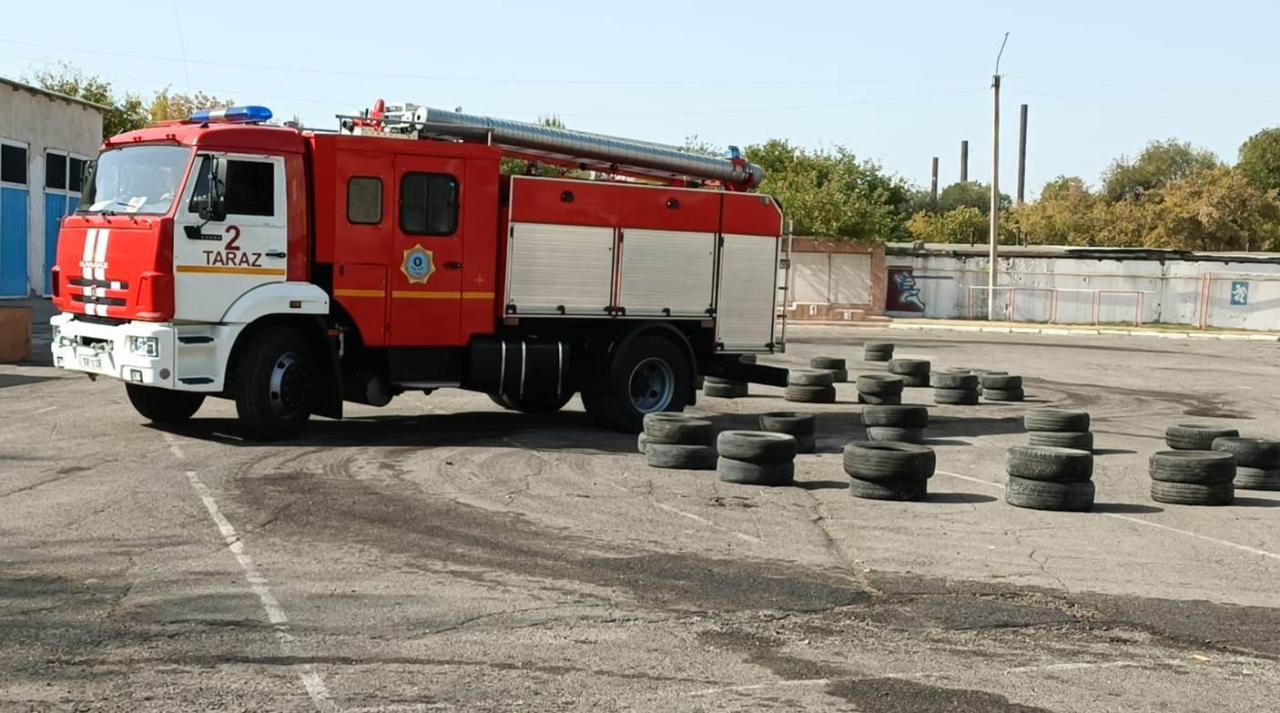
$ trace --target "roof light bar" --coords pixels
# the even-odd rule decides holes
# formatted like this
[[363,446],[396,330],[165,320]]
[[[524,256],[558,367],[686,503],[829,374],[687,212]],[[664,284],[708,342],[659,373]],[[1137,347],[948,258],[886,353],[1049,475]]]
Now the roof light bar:
[[221,109],[205,110],[198,111],[192,114],[189,120],[192,123],[259,123],[269,121],[273,115],[269,108],[261,106],[239,106]]

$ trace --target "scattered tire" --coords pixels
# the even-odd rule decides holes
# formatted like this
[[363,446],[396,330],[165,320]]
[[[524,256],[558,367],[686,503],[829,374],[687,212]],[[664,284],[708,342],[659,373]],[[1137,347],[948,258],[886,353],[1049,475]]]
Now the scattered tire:
[[1075,449],[1090,452],[1094,451],[1094,435],[1090,432],[1042,431],[1028,431],[1029,445],[1070,449]]
[[1196,483],[1174,482],[1152,480],[1151,485],[1151,498],[1157,502],[1171,504],[1212,506],[1231,505],[1234,500],[1234,487],[1232,482],[1206,484]]
[[703,387],[703,394],[708,397],[721,398],[742,398],[749,396],[749,385],[745,382],[715,382],[707,380]]
[[886,426],[866,426],[867,437],[870,441],[893,442],[920,444],[924,442],[924,429]]
[[647,465],[657,468],[694,470],[707,470],[715,468],[717,454],[713,447],[706,445],[697,445],[658,443],[651,441],[646,446],[645,454]]
[[795,436],[813,435],[816,430],[816,418],[814,414],[805,414],[793,412],[770,412],[759,415],[758,420],[760,430],[777,433],[785,433]]
[[1254,468],[1267,470],[1280,468],[1280,440],[1256,438],[1228,437],[1221,437],[1214,440],[1212,444],[1212,450],[1227,452],[1234,455],[1236,466],[1241,467]]
[[753,364],[757,363],[757,354],[744,354],[739,357],[740,363]]
[[789,371],[788,376],[788,385],[805,386],[831,386],[834,382],[834,377],[832,372],[826,370],[812,369],[794,369]]
[[842,358],[828,357],[819,356],[811,358],[810,362],[810,366],[815,369],[828,370],[842,370],[847,368],[846,360]]
[[931,373],[931,385],[936,388],[976,391],[979,387],[979,379],[977,375],[966,372],[943,371]]
[[772,486],[788,485],[794,481],[794,462],[768,463],[752,463],[721,457],[716,460],[715,465],[721,481],[738,484]]
[[1091,479],[1093,468],[1093,456],[1087,451],[1065,448],[1038,446],[1013,446],[1005,452],[1005,469],[1009,476],[1027,480],[1058,483],[1082,482]]
[[894,345],[890,343],[869,342],[864,345],[864,361],[887,362],[891,360],[894,352]]
[[876,442],[864,441],[847,443],[843,452],[843,469],[851,477],[864,481],[881,482],[897,480],[916,480],[931,478],[936,468],[936,453],[928,447],[900,442]]
[[900,395],[905,385],[901,377],[889,375],[859,375],[855,381],[857,390],[860,394],[890,395],[895,394]]
[[865,394],[860,392],[858,396],[858,402],[863,404],[878,405],[896,405],[901,404],[902,394]]
[[923,428],[928,425],[929,416],[927,407],[922,405],[886,405],[884,406],[868,406],[863,409],[861,418],[864,425],[869,426],[889,426],[909,428]]
[[901,376],[914,375],[921,375],[927,377],[930,372],[931,364],[928,360],[912,359],[893,359],[889,361],[888,369],[889,373]]
[[733,460],[759,464],[788,462],[794,460],[797,450],[796,438],[789,434],[760,431],[731,430],[721,432],[716,439],[717,451],[720,457]]
[[1058,432],[1079,432],[1090,431],[1090,417],[1087,412],[1050,408],[1042,408],[1027,412],[1024,418],[1024,426],[1027,431]]
[[1196,424],[1178,424],[1167,428],[1165,434],[1166,444],[1171,448],[1177,450],[1212,450],[1214,439],[1225,437],[1238,437],[1240,433],[1236,429]]
[[916,375],[902,375],[904,386],[915,388],[927,388],[930,384],[930,380],[928,374],[920,374]]
[[637,435],[637,449],[639,453],[644,454],[646,453],[648,442],[648,437],[643,431]]
[[834,386],[788,385],[783,393],[786,401],[805,403],[836,403],[836,390]]
[[980,375],[980,384],[984,390],[1008,390],[1021,389],[1023,384],[1021,376],[998,373],[992,373],[988,372]]
[[1267,470],[1249,467],[1237,467],[1234,485],[1236,489],[1258,490],[1265,491],[1280,491],[1280,469]]
[[1005,484],[1005,499],[1007,503],[1016,507],[1042,510],[1080,512],[1092,509],[1096,491],[1094,484],[1090,481],[1064,482],[1050,482],[1010,476]]
[[927,498],[927,479],[903,479],[887,482],[874,482],[853,478],[850,482],[850,492],[852,496],[864,499],[898,501],[920,501]]
[[666,413],[653,413],[644,415],[643,430],[649,444],[668,444],[701,445],[705,446],[711,444],[714,437],[714,430],[711,422],[682,414]]
[[937,404],[950,405],[977,405],[979,402],[979,391],[975,390],[961,389],[935,388],[934,393],[934,399]]
[[1219,484],[1232,482],[1236,473],[1234,455],[1224,451],[1162,451],[1152,455],[1149,460],[1149,475],[1153,481],[1184,484]]
[[1024,390],[1020,388],[1012,389],[990,389],[984,388],[982,392],[982,397],[989,401],[1002,402],[1019,402],[1025,400],[1025,394]]

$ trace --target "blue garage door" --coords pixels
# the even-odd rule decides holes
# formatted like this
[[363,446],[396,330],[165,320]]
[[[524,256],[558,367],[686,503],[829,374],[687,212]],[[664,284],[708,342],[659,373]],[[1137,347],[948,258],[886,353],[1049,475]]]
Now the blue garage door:
[[0,297],[24,297],[28,295],[27,262],[28,227],[27,205],[27,150],[25,146],[11,142],[0,142]]
[[62,218],[67,212],[68,198],[64,195],[45,192],[44,221],[45,230],[44,251],[44,294],[49,295],[52,291],[50,268],[56,263],[56,248],[58,234]]
[[51,269],[56,263],[57,240],[62,218],[76,210],[79,201],[83,171],[85,166],[84,159],[61,151],[49,150],[46,154],[46,169],[44,197],[44,234],[43,290],[45,295],[52,294]]

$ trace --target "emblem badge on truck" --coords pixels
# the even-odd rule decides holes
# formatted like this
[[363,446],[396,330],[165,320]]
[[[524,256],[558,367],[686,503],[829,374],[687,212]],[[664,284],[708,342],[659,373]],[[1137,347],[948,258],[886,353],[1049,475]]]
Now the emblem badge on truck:
[[427,250],[419,243],[412,248],[405,250],[401,270],[411,284],[426,284],[435,270],[432,251]]

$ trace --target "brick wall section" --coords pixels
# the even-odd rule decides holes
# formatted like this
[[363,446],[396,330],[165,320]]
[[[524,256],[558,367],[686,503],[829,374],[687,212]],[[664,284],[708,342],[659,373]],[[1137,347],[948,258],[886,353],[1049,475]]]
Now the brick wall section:
[[788,318],[800,321],[860,321],[868,316],[879,317],[885,313],[886,283],[885,250],[883,244],[868,244],[798,237],[793,239],[792,250],[793,254],[808,253],[835,254],[860,254],[870,256],[870,301],[863,303],[842,303],[807,305],[788,311]]

